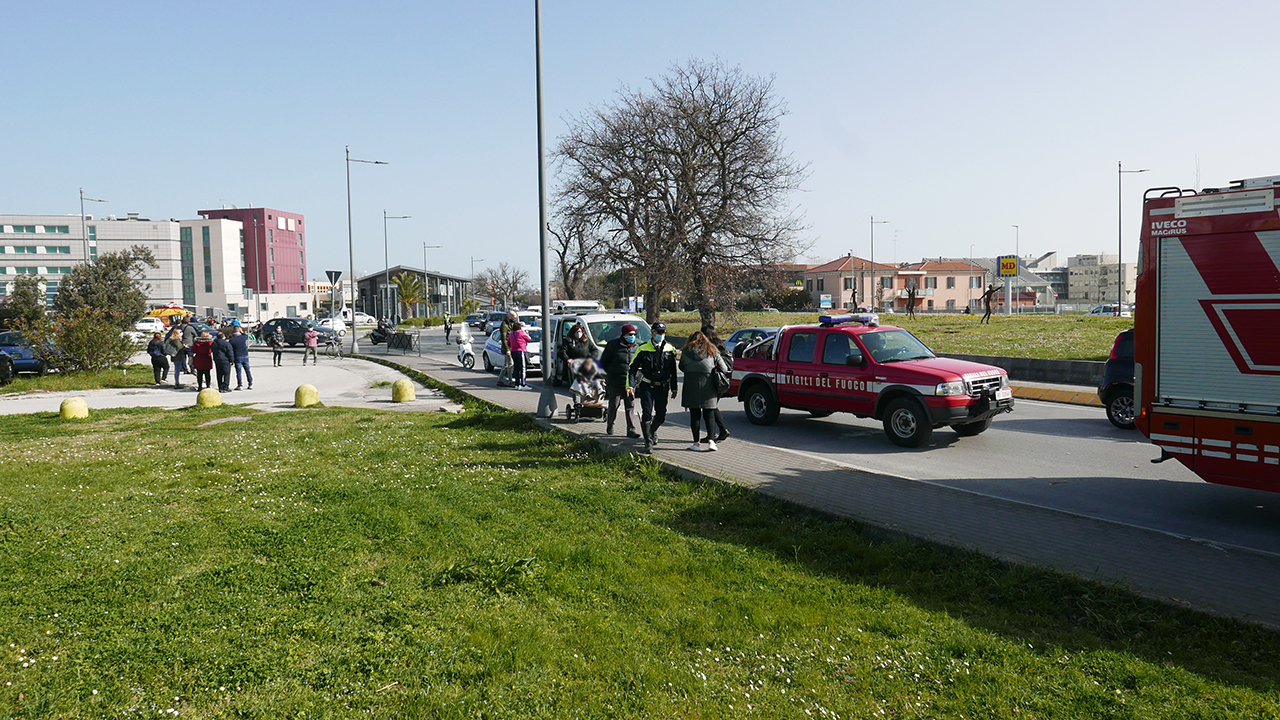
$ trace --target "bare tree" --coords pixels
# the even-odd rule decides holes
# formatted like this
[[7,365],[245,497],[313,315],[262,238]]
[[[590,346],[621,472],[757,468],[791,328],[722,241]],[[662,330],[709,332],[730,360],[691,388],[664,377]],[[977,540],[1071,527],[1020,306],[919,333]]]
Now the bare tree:
[[606,237],[596,224],[591,224],[583,216],[560,214],[558,227],[549,224],[548,229],[554,239],[551,248],[556,260],[555,278],[561,285],[564,299],[573,300],[583,299],[587,278],[605,267],[609,253],[609,245]]
[[520,269],[505,262],[500,262],[497,268],[487,268],[474,278],[475,288],[502,300],[503,304],[509,306],[516,296],[520,295],[529,282],[529,276],[526,270]]
[[773,95],[773,80],[748,76],[740,69],[694,60],[654,81],[648,92],[621,90],[616,101],[572,122],[556,153],[563,169],[564,186],[558,198],[566,214],[590,219],[618,238],[610,253],[616,262],[640,268],[646,277],[646,306],[651,320],[656,317],[657,299],[682,274],[704,326],[714,327],[717,297],[722,308],[738,290],[738,276],[746,267],[775,265],[789,260],[802,250],[797,238],[802,225],[786,206],[791,192],[797,189],[806,172],[784,152],[778,124],[786,109]]

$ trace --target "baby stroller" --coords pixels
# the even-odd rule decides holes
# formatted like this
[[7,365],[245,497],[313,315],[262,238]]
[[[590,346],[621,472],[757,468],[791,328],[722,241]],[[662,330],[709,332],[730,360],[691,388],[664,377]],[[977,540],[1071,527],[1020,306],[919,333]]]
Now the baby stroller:
[[594,359],[585,358],[570,361],[570,369],[573,379],[570,385],[572,396],[572,403],[565,408],[566,419],[575,423],[584,418],[599,419],[604,417],[605,403],[605,374]]

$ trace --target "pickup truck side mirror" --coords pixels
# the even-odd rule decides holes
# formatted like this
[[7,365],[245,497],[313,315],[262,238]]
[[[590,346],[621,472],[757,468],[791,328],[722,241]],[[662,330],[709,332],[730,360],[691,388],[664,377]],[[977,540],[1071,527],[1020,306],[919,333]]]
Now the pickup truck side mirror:
[[864,367],[867,365],[864,356],[860,353],[855,353],[847,356],[845,362],[846,366]]

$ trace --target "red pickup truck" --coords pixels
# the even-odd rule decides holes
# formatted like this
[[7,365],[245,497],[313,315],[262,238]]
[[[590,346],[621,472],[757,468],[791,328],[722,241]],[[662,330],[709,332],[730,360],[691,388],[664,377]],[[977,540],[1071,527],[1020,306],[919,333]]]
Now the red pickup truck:
[[818,418],[840,411],[881,420],[891,442],[904,447],[919,447],[928,441],[935,427],[951,426],[963,437],[985,432],[996,415],[1012,411],[1014,403],[1006,372],[1000,368],[971,362],[938,357],[906,329],[877,325],[873,315],[820,316],[818,324],[782,327],[776,335],[740,349],[736,348],[730,392],[743,402],[749,421],[762,426],[774,423],[782,407],[806,411]]

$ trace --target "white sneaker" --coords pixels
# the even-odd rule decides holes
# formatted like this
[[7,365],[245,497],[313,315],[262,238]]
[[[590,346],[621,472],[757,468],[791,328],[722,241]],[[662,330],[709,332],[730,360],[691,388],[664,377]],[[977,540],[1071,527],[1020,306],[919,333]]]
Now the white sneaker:
[[689,446],[688,450],[697,452],[701,452],[701,447],[699,443],[695,443]]
[[718,449],[716,443],[712,440],[708,440],[708,451],[715,451]]

